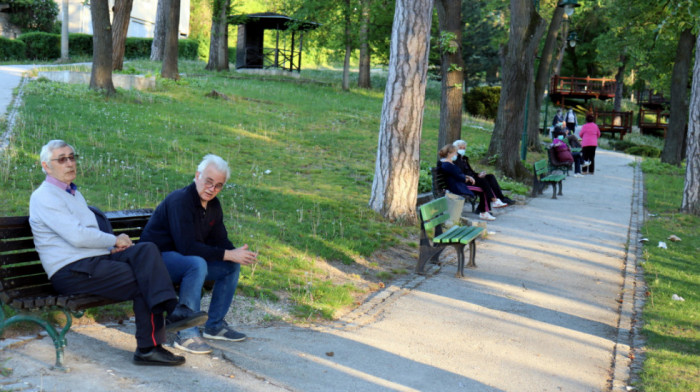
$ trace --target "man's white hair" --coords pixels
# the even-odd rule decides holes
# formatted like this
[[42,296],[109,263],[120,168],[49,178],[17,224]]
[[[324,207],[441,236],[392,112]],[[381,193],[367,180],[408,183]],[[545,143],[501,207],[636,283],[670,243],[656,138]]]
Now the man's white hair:
[[[60,148],[66,147],[70,147],[75,155],[75,149],[70,145],[65,142],[66,141],[56,139],[58,140],[52,140],[42,147],[40,154],[40,162],[44,162],[51,167],[51,160],[53,155],[53,151]],[[45,174],[46,172],[42,164],[42,170]]]
[[218,156],[213,154],[206,155],[198,166],[197,170],[200,174],[198,179],[202,179],[203,172],[205,171],[208,166],[213,165],[216,170],[220,172],[225,173],[226,177],[226,181],[228,181],[230,177],[230,170],[229,166],[225,160]]
[[467,145],[466,141],[460,139],[453,142],[453,146],[457,147],[461,145]]

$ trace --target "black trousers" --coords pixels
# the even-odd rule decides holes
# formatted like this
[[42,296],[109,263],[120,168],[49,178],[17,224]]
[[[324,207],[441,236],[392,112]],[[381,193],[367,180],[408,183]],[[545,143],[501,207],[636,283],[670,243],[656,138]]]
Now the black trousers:
[[495,197],[503,200],[504,196],[496,178],[493,174],[486,174],[483,178],[479,177],[475,177],[476,185],[482,188],[486,197],[490,200]]
[[595,169],[595,154],[597,146],[584,146],[586,147],[582,147],[582,151],[583,159],[589,161],[590,161],[590,165],[587,167],[588,173],[594,173]]
[[135,315],[137,347],[142,348],[154,346],[165,342],[164,311],[171,312],[176,304],[176,294],[173,288],[169,274],[163,262],[158,247],[152,243],[139,243],[120,252],[82,259],[63,267],[52,276],[51,281],[55,289],[62,294],[92,294],[115,300],[133,300],[133,310]]

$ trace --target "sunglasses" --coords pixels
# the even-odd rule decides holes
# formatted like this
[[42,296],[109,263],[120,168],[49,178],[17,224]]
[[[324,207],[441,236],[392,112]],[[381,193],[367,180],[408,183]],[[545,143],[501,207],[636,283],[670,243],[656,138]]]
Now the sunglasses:
[[59,163],[60,164],[64,164],[68,161],[75,162],[79,155],[72,155],[74,154],[67,156],[63,156],[55,159],[51,159],[51,161],[55,161]]

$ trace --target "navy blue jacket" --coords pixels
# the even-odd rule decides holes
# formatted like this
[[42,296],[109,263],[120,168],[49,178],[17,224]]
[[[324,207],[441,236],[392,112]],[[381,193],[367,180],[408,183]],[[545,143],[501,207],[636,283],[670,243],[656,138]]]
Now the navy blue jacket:
[[438,168],[444,173],[447,183],[447,189],[451,192],[459,195],[474,196],[474,193],[468,189],[466,182],[466,177],[457,165],[447,162],[438,161]]
[[184,255],[197,255],[208,261],[223,260],[225,250],[236,249],[228,238],[228,234],[223,222],[223,212],[218,197],[208,201],[206,210],[202,207],[200,199],[196,189],[196,185],[193,181],[189,186],[172,192],[164,200],[156,209],[143,231],[140,241],[154,242],[159,248],[161,252],[174,251]]

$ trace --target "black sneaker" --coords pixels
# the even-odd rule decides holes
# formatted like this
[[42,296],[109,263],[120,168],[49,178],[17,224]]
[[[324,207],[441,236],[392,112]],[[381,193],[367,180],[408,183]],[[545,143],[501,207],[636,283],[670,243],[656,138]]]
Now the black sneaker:
[[503,202],[508,204],[509,205],[513,205],[517,203],[514,200],[507,197],[505,197],[501,199]]
[[245,340],[247,336],[245,334],[238,332],[234,330],[228,326],[223,326],[220,330],[216,331],[206,328],[203,332],[203,337],[208,339],[232,341],[236,342]]
[[185,363],[185,357],[175,355],[159,345],[154,347],[146,353],[142,353],[137,349],[133,356],[133,362],[135,365],[146,366],[178,366]]
[[196,312],[193,311],[183,304],[178,304],[172,313],[167,316],[165,322],[167,332],[176,332],[185,329],[201,325],[207,321],[208,317],[207,313],[202,311]]

